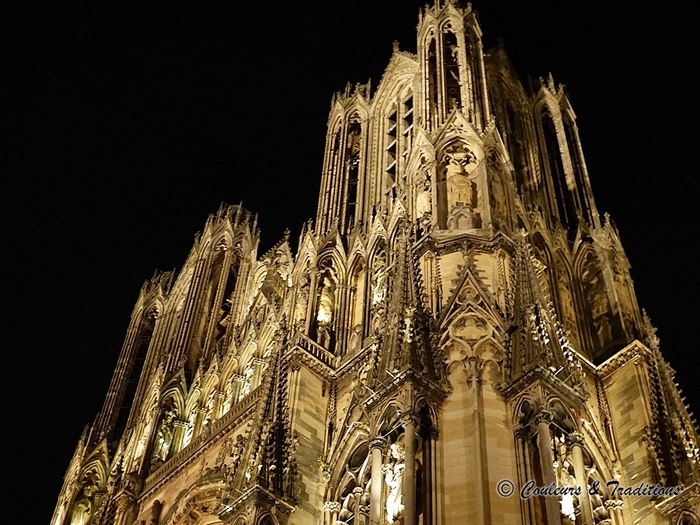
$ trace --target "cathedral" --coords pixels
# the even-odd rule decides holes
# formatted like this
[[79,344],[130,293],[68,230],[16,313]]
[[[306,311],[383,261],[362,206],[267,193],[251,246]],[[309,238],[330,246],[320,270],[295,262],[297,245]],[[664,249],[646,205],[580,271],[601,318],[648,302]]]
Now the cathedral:
[[180,272],[157,273],[141,287],[104,406],[81,436],[67,470],[51,525],[607,525],[640,524],[700,525],[700,451],[695,423],[674,380],[674,371],[662,357],[652,322],[639,306],[619,233],[608,216],[598,216],[572,105],[563,87],[550,76],[524,86],[501,45],[484,50],[480,26],[472,7],[438,0],[419,12],[416,54],[395,48],[378,86],[350,84],[332,97],[317,214],[293,240],[288,233],[266,253],[258,253],[260,235],[255,215],[241,206],[223,206],[208,218]]

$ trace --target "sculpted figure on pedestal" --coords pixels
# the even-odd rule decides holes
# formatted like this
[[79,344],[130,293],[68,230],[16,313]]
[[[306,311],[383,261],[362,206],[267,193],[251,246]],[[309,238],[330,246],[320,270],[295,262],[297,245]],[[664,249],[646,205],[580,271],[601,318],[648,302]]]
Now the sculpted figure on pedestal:
[[402,444],[398,443],[391,444],[391,455],[390,462],[384,465],[382,469],[385,474],[385,481],[388,487],[388,493],[386,501],[387,519],[388,523],[394,523],[401,516],[404,507],[402,501],[402,486],[405,463],[404,449]]

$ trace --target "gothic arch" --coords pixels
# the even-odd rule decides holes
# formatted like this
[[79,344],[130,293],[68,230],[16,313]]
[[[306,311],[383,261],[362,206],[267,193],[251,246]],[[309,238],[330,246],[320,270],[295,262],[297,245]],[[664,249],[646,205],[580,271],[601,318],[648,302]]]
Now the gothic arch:
[[695,513],[691,511],[686,509],[681,512],[676,521],[674,525],[700,525],[700,518]]
[[352,454],[356,451],[364,444],[368,444],[369,434],[365,425],[344,424],[347,428],[335,448],[335,451],[329,461],[330,474],[327,492],[327,501],[336,501],[337,492],[341,489],[340,484],[347,482],[347,471],[346,467],[351,458]]
[[180,494],[167,511],[163,513],[160,523],[162,525],[185,525],[190,523],[212,525],[219,523],[217,514],[217,510],[220,504],[219,497],[222,489],[225,488],[223,481],[215,481],[192,485],[189,490],[183,491]]
[[357,254],[350,266],[350,272],[347,281],[348,282],[347,323],[346,327],[348,331],[346,349],[349,354],[359,349],[366,334],[367,297],[368,267],[364,255]]
[[161,393],[159,406],[163,407],[169,400],[172,400],[173,407],[178,415],[183,415],[186,411],[186,403],[185,403],[187,388],[184,379],[181,374],[176,374],[164,387]]

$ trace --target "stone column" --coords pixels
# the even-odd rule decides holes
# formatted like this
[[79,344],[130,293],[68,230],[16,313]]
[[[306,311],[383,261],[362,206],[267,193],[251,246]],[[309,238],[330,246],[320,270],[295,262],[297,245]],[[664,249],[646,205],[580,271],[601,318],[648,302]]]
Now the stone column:
[[[540,466],[544,485],[548,486],[552,484],[556,485],[556,478],[553,466],[553,455],[551,442],[551,435],[549,426],[553,418],[551,413],[544,409],[535,416],[535,422],[538,432],[538,445],[540,460]],[[545,503],[547,514],[547,521],[549,525],[561,525],[561,519],[559,499],[555,497],[545,497]]]
[[234,383],[233,382],[232,397],[233,397],[232,406],[236,404],[239,400],[241,393],[243,389],[243,385],[245,381],[245,376],[240,374],[236,374],[233,379]]
[[127,525],[127,521],[129,510],[135,501],[134,497],[127,493],[123,493],[118,496],[117,502],[117,509],[115,513],[114,522],[117,525]]
[[323,508],[324,514],[323,512],[324,519],[323,524],[326,525],[331,525],[331,514],[333,502],[325,502]]
[[184,439],[187,428],[189,423],[186,421],[175,420],[173,423],[173,437],[170,450],[169,449],[168,459],[172,459],[172,457],[184,448]]
[[[520,483],[524,483],[531,479],[534,479],[534,470],[530,460],[530,440],[532,433],[529,426],[521,426],[514,431],[515,441],[518,447],[516,455],[519,482],[516,487],[515,493],[519,495]],[[523,510],[523,523],[535,523],[535,512],[533,506],[535,503],[532,498],[521,500],[521,507]]]
[[253,366],[253,375],[251,381],[251,392],[260,385],[262,377],[262,373],[265,362],[264,359],[259,358],[255,358],[252,360]]
[[416,491],[415,478],[415,455],[416,451],[415,442],[417,419],[414,414],[410,413],[405,415],[403,422],[404,430],[405,462],[402,492],[402,500],[404,507],[404,518],[403,525],[416,525],[415,518],[416,509],[415,500]]
[[438,519],[437,474],[438,470],[437,461],[437,440],[439,436],[438,430],[433,427],[427,431],[423,441],[424,451],[424,471],[425,489],[423,506],[424,510],[424,515],[423,522],[427,524],[438,523]]
[[601,521],[601,525],[624,525],[623,514],[622,515],[623,500],[611,500],[613,499],[605,501],[605,506],[608,512],[610,519]]
[[361,504],[362,498],[364,491],[362,487],[355,487],[353,490],[355,508],[353,525],[367,525],[367,516],[361,512]]
[[386,446],[386,441],[380,437],[376,437],[370,441],[371,459],[370,509],[370,525],[378,525],[381,521],[381,512],[382,506],[381,497],[383,482],[382,468],[383,464],[382,456],[384,447]]
[[199,407],[199,401],[196,406],[193,410],[194,410],[195,414],[194,426],[192,434],[192,439],[201,433],[203,425],[204,418],[206,411],[206,409],[200,406]]
[[578,484],[582,491],[581,495],[578,496],[580,510],[583,523],[589,523],[593,524],[593,516],[588,491],[588,486],[587,477],[583,461],[583,447],[584,439],[583,435],[577,432],[573,432],[568,435],[569,445],[574,469],[574,473]]
[[338,518],[339,513],[341,509],[341,504],[338,502],[330,502],[328,504],[331,515],[331,519],[329,525],[336,525]]

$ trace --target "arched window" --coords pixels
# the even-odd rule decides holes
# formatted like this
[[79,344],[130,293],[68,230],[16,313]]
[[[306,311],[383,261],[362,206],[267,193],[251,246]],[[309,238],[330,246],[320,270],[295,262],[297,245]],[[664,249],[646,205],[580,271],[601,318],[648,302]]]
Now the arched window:
[[338,299],[338,279],[331,258],[326,258],[320,265],[320,271],[317,284],[315,317],[314,321],[315,325],[315,338],[317,343],[332,352],[335,345],[335,334],[337,317]]
[[431,129],[435,129],[439,120],[439,116],[438,112],[439,108],[439,91],[437,69],[437,47],[435,39],[433,38],[428,46],[428,62],[427,67],[428,77],[427,82],[428,86],[428,96],[429,122],[432,124]]
[[358,197],[359,170],[360,166],[362,142],[362,127],[358,116],[350,117],[348,129],[345,158],[345,170],[347,185],[345,196],[345,227],[346,231],[350,229],[355,221],[357,211]]
[[549,168],[552,182],[554,189],[554,200],[555,200],[560,222],[571,231],[577,224],[577,219],[575,211],[575,204],[573,200],[573,196],[568,186],[555,124],[553,118],[544,106],[541,112],[541,122],[544,141],[542,152],[545,157],[544,162]]
[[126,384],[123,388],[123,392],[118,413],[116,419],[114,429],[114,436],[121,435],[126,428],[129,416],[132,409],[141,375],[143,370],[158,316],[158,310],[154,307],[144,314],[138,332],[132,353],[133,358],[129,363],[129,367],[126,372],[128,379]]
[[458,109],[462,107],[462,101],[461,84],[459,62],[459,48],[456,34],[452,30],[451,26],[447,26],[443,35],[443,56],[445,71],[445,92],[446,108],[448,112],[454,109]]
[[365,261],[361,259],[356,264],[351,278],[350,289],[350,311],[349,313],[347,353],[350,354],[360,350],[365,335],[366,289],[367,274]]
[[582,154],[578,138],[578,134],[571,118],[567,113],[564,113],[563,118],[564,129],[569,153],[571,161],[577,189],[578,191],[578,199],[582,209],[582,212],[590,221],[591,217],[591,206],[588,197],[586,179]]

